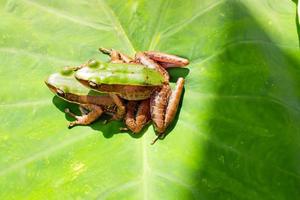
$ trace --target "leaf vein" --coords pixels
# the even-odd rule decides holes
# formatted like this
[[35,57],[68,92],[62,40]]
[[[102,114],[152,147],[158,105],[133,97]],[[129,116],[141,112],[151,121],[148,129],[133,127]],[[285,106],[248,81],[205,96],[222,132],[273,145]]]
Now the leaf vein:
[[95,23],[84,20],[76,16],[70,15],[68,15],[56,9],[48,7],[34,1],[28,0],[23,0],[24,2],[36,7],[40,9],[49,13],[67,20],[81,25],[84,26],[86,26],[97,30],[106,31],[111,31],[112,29],[108,24],[102,23]]
[[178,32],[186,26],[193,22],[196,19],[201,16],[205,14],[219,5],[224,2],[224,0],[220,0],[210,5],[206,8],[198,12],[195,15],[188,19],[171,26],[162,32],[162,37],[168,37],[172,35],[173,35]]
[[103,10],[109,18],[114,27],[117,32],[117,35],[121,41],[125,44],[127,48],[131,55],[135,53],[135,49],[133,45],[123,27],[115,13],[111,7],[103,0],[99,0],[104,9]]

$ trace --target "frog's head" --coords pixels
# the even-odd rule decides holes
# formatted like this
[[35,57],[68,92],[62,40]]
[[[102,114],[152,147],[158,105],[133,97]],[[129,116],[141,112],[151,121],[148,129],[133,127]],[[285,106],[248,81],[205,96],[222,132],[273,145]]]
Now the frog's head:
[[64,83],[65,81],[61,78],[64,78],[65,77],[61,74],[63,73],[53,73],[55,74],[51,74],[45,81],[45,83],[51,91],[55,94],[60,97],[65,98],[66,94],[67,88]]
[[74,70],[66,68],[64,69],[58,73],[51,74],[45,81],[45,83],[52,92],[58,96],[62,98],[67,98],[67,95],[70,93],[79,93],[83,86],[82,86],[78,83],[74,77]]
[[[98,86],[102,84],[101,79],[101,70],[105,70],[104,69],[106,65],[105,63],[102,63],[95,60],[89,60],[86,67],[82,68],[75,73],[75,77],[81,84],[90,88],[92,88],[96,89],[97,87]],[[99,72],[100,69],[100,74]]]

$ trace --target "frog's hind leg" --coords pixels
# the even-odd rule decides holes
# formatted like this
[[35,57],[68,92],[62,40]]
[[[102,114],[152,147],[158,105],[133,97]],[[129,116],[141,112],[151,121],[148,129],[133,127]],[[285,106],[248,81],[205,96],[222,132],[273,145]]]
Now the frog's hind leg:
[[157,62],[165,68],[174,67],[181,67],[185,66],[189,64],[189,60],[181,57],[169,54],[156,51],[147,51],[143,52],[146,56],[153,60]]
[[129,56],[118,51],[112,49],[100,48],[99,47],[99,51],[110,56],[112,64],[113,63],[129,63],[133,61],[133,59],[129,57]]
[[163,87],[159,90],[155,91],[155,93],[151,96],[150,101],[150,108],[151,118],[156,131],[157,132],[160,134],[162,134],[165,130],[165,112],[168,105],[168,100],[171,94],[171,89],[169,85],[163,85]]
[[178,109],[178,107],[181,97],[183,91],[184,83],[184,79],[180,77],[177,81],[175,90],[171,91],[170,87],[166,87],[165,89],[164,86],[160,92],[159,90],[159,95],[155,95],[151,100],[151,110],[152,119],[154,122],[155,128],[158,133],[158,134],[157,138],[151,143],[154,144],[159,138],[163,137],[163,133],[164,133],[166,129],[174,119]]
[[[66,110],[65,108],[65,113],[68,114],[76,119],[75,121],[71,122],[70,121],[69,128],[70,128],[76,125],[86,125],[90,124],[100,117],[102,115],[103,111],[101,107],[96,105],[88,104],[84,104],[86,105],[80,105],[84,108],[79,110],[82,112],[82,116],[78,116],[71,112],[68,108]],[[86,114],[86,110],[90,111]]]
[[[149,99],[145,100],[144,100],[139,103],[138,101],[129,101],[127,105],[127,110],[124,121],[125,121],[126,126],[134,133],[139,133],[148,122],[149,122],[150,118],[150,104]],[[122,130],[126,130],[126,127],[125,129],[123,128]]]
[[165,119],[164,122],[166,127],[168,127],[175,117],[181,97],[183,90],[184,84],[184,80],[181,76],[177,81],[175,90],[173,91],[172,92],[171,96],[170,96],[168,104],[165,115]]

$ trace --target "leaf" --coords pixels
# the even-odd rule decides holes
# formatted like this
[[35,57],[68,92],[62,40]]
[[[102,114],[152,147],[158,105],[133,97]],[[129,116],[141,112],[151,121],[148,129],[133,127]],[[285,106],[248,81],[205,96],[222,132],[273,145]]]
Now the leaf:
[[[300,194],[300,156],[300,103],[299,53],[296,21],[296,4],[287,0],[199,0],[181,1],[177,0],[125,1],[108,0],[72,1],[2,0],[0,4],[0,78],[1,87],[0,100],[0,199],[280,199],[296,199]],[[189,72],[172,70],[171,75],[181,76],[186,75],[185,93],[178,117],[166,138],[151,147],[150,143],[154,136],[153,128],[149,125],[143,133],[135,136],[117,131],[122,123],[115,122],[104,125],[99,121],[90,126],[67,129],[68,119],[61,110],[72,105],[54,97],[43,82],[46,77],[66,65],[80,64],[92,58],[106,60],[104,56],[98,54],[97,49],[102,46],[117,49],[132,56],[135,51],[158,50],[190,58]]]

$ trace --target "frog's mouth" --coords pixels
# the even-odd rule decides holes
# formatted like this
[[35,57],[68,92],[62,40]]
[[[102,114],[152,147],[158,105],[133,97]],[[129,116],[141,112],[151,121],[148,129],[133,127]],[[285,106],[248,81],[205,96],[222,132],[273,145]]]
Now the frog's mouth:
[[63,97],[65,97],[66,93],[65,95],[65,92],[49,83],[46,81],[45,82],[45,83],[51,91],[52,92],[57,95]]
[[47,86],[51,91],[52,92],[56,94],[57,92],[57,91],[56,87],[55,87],[46,81],[44,81]]

